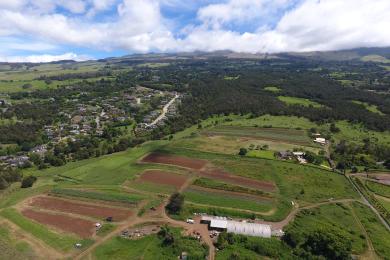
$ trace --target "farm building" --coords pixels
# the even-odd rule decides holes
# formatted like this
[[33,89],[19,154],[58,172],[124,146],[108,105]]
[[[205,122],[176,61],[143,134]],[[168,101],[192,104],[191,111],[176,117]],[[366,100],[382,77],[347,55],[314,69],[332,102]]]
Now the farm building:
[[271,226],[262,224],[255,223],[251,223],[228,220],[222,217],[215,217],[203,216],[201,220],[202,223],[208,224],[210,230],[225,231],[230,233],[246,235],[251,236],[263,237],[267,238],[271,237]]
[[326,144],[326,140],[327,139],[318,137],[316,138],[315,138],[314,142],[321,144],[321,145],[325,145]]

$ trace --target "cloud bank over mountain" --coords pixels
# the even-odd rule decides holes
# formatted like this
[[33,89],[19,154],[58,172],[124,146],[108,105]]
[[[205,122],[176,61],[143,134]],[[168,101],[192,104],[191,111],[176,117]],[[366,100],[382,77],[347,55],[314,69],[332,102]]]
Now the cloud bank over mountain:
[[229,0],[222,1],[188,0],[14,0],[0,0],[0,59],[4,60],[25,61],[23,60],[48,61],[55,60],[65,55],[79,57],[98,57],[131,53],[230,50],[240,52],[250,52],[319,51],[363,47],[373,47],[390,46],[390,35],[387,30],[390,26],[390,1],[386,0]]

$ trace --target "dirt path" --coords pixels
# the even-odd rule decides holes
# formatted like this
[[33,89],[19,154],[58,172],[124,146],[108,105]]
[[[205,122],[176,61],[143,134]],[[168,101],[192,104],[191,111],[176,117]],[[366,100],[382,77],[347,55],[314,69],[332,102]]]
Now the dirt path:
[[389,231],[390,231],[390,227],[389,225],[379,212],[377,210],[369,201],[362,192],[361,192],[359,187],[357,187],[352,179],[350,174],[347,174],[346,176],[349,181],[356,191],[358,192],[362,199],[364,203],[365,204],[371,208],[371,209],[377,216],[385,228]]
[[350,204],[351,203],[347,203],[347,204],[351,211],[353,217],[355,221],[363,232],[366,238],[366,242],[368,246],[368,248],[366,252],[362,255],[359,257],[362,257],[364,259],[368,259],[370,260],[375,259],[379,259],[379,258],[376,254],[370,238],[369,237],[367,232],[363,225],[362,225],[353,208]]
[[301,207],[296,203],[295,204],[294,209],[290,212],[286,218],[281,221],[277,222],[263,221],[256,221],[256,223],[271,225],[272,230],[277,230],[282,229],[290,223],[300,211],[306,209],[310,209],[322,206],[323,205],[338,203],[346,203],[348,202],[359,201],[355,199],[341,199],[339,200],[334,200],[312,204],[307,206]]
[[17,225],[12,222],[2,218],[0,224],[6,223],[7,227],[8,225],[11,230],[11,233],[15,234],[15,236],[18,240],[22,240],[28,243],[31,247],[36,255],[37,255],[38,259],[61,259],[65,257],[65,254],[63,254],[57,251],[45,244],[45,243],[26,232],[20,229]]

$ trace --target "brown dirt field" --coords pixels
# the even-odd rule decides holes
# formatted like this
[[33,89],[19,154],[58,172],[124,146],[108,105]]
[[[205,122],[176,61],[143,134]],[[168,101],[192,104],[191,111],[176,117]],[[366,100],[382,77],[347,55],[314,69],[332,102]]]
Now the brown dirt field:
[[43,197],[39,196],[32,199],[28,205],[38,207],[45,209],[76,214],[93,217],[101,218],[105,218],[109,216],[113,217],[113,221],[121,221],[128,218],[134,214],[130,211],[125,209],[114,208],[101,206],[90,204],[78,203],[65,200],[57,198],[47,197]]
[[157,170],[148,170],[144,172],[143,172],[140,178],[138,178],[142,181],[144,181],[159,184],[174,186],[178,189],[186,182],[187,178],[186,176],[175,174],[168,172]]
[[218,169],[211,169],[213,170],[201,171],[200,170],[199,175],[209,178],[214,179],[220,180],[224,182],[252,188],[272,192],[273,190],[274,192],[276,187],[273,183],[269,182],[256,180],[239,176],[233,175],[231,174]]
[[51,226],[67,232],[73,233],[78,235],[83,238],[89,238],[94,234],[95,230],[94,222],[82,219],[67,216],[63,215],[59,215],[36,211],[31,209],[25,209],[21,211],[24,216],[42,224]]
[[167,164],[172,165],[198,170],[202,169],[207,163],[207,161],[198,159],[194,159],[186,157],[171,155],[167,154],[151,153],[142,159],[141,162],[154,163]]

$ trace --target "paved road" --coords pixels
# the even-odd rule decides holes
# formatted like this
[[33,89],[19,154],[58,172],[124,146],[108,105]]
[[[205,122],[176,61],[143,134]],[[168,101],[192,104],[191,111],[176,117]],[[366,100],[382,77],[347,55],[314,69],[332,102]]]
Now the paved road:
[[146,125],[149,127],[150,127],[156,124],[163,119],[168,111],[169,108],[179,96],[180,95],[175,95],[175,97],[170,100],[163,108],[162,113],[151,123]]

